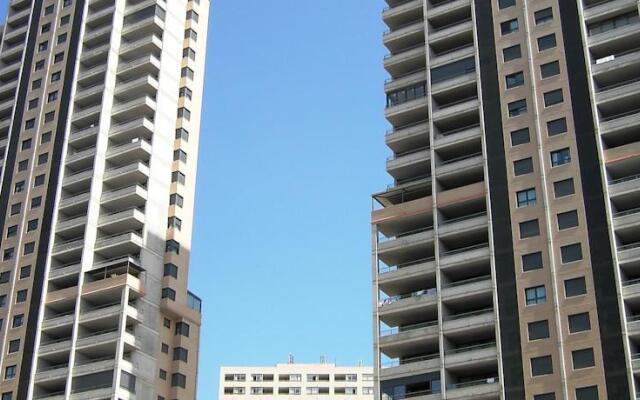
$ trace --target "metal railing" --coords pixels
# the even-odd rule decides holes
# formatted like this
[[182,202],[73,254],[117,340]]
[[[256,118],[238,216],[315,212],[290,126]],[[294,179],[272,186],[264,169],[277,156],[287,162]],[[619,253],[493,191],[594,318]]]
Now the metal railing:
[[486,343],[478,344],[445,350],[445,354],[457,354],[472,351],[484,349],[492,348],[496,347],[496,342],[489,342],[491,343]]
[[433,354],[413,357],[400,359],[389,361],[382,364],[382,368],[386,368],[397,367],[401,365],[411,364],[414,363],[432,360],[439,358],[439,353]]
[[491,308],[488,308],[477,310],[451,315],[446,319],[449,320],[456,320],[474,316],[482,315],[487,314],[493,314],[494,310],[493,307],[489,307]]
[[396,271],[400,269],[412,266],[417,265],[435,260],[435,257],[428,257],[424,258],[391,266],[383,266],[379,268],[379,274],[382,274],[391,272]]
[[448,288],[461,286],[473,283],[489,281],[491,280],[491,275],[482,275],[484,276],[475,277],[458,281],[445,284],[441,284],[443,288]]
[[428,297],[436,297],[437,293],[436,288],[428,288],[430,289],[425,289],[406,294],[387,297],[379,302],[380,307],[394,303],[402,300],[411,298]]
[[409,236],[428,231],[433,230],[433,226],[427,226],[429,227],[425,227],[399,233],[398,233],[394,236],[386,236],[383,234],[380,235],[378,239],[379,243],[390,241]]
[[383,330],[380,331],[380,336],[382,337],[399,334],[404,332],[411,331],[428,327],[437,326],[439,321],[431,321],[420,323],[408,325],[401,326]]
[[473,245],[461,248],[445,251],[441,253],[441,256],[445,256],[458,254],[469,251],[484,248],[489,248],[489,243],[481,243],[479,244]]
[[455,383],[450,383],[446,385],[447,390],[452,390],[465,388],[470,387],[483,385],[490,384],[494,384],[499,382],[499,377],[490,377],[492,378],[487,378],[479,380],[465,382]]

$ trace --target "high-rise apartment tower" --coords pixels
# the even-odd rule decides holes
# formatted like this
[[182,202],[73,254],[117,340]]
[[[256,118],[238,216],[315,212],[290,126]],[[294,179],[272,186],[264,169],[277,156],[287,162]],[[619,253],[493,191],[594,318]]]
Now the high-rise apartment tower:
[[1,28],[0,71],[0,151],[1,181],[0,204],[0,399],[194,399],[196,390],[201,301],[187,290],[188,265],[192,226],[197,155],[209,7],[209,0],[9,0],[6,24]]
[[387,97],[386,117],[392,128],[384,138],[393,155],[385,166],[395,182],[374,197],[376,206],[372,215],[373,241],[375,364],[380,399],[569,400],[636,399],[640,392],[640,27],[639,0],[389,0],[382,17],[389,29],[382,38],[389,52],[383,63],[391,78],[384,84]]

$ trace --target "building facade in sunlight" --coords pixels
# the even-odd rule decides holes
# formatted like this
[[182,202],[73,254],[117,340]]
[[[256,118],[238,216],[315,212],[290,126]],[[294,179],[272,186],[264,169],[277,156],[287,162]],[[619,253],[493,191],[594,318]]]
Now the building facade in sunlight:
[[278,398],[315,399],[326,397],[332,399],[340,398],[358,400],[373,400],[374,389],[373,368],[364,366],[346,367],[326,363],[312,364],[296,364],[292,362],[287,364],[278,364],[273,367],[222,367],[220,371],[220,383],[218,400],[238,400],[248,398],[262,400]]
[[387,97],[386,117],[391,127],[384,140],[393,153],[385,165],[394,182],[383,192],[374,195],[376,206],[372,215],[373,245],[375,366],[377,394],[381,399],[501,399],[553,400],[635,399],[640,393],[638,359],[640,340],[640,55],[639,1],[635,0],[388,0],[382,17],[389,29],[382,38],[389,53],[383,64],[390,76],[384,86]]
[[11,0],[1,35],[0,64],[0,153],[1,179],[0,206],[0,399],[195,399],[196,393],[201,301],[187,287],[209,7],[209,0]]

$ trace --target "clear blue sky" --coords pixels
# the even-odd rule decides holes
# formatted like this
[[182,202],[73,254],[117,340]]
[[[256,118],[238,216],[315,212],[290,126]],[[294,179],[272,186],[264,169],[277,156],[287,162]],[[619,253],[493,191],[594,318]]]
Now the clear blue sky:
[[[387,127],[382,114],[384,103],[381,34],[385,28],[379,19],[384,0],[213,0],[210,18],[207,71],[201,136],[195,228],[190,283],[190,288],[204,299],[204,322],[200,353],[199,400],[216,399],[220,365],[269,365],[285,361],[290,351],[298,362],[316,362],[322,354],[344,366],[362,360],[372,363],[370,243],[370,194],[383,189],[390,179],[384,174],[384,132]],[[0,0],[0,18],[4,22],[7,0]]]
[[384,101],[381,34],[385,28],[379,19],[384,1],[344,0],[214,0],[211,8],[207,70],[201,137],[195,226],[190,286],[204,301],[204,329],[201,345],[199,399],[217,399],[218,370],[221,365],[269,365],[286,360],[289,351],[301,362],[317,362],[322,353],[341,364],[354,364],[359,360],[372,363],[370,195],[386,186],[384,132],[387,127],[383,118]]

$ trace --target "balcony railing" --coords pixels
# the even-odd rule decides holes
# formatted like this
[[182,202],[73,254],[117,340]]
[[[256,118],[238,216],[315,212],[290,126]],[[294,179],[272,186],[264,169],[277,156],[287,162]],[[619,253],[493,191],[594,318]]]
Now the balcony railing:
[[437,359],[439,358],[439,353],[433,354],[413,357],[400,359],[389,361],[382,364],[382,368],[388,368],[397,367],[403,365],[409,364],[426,361]]
[[420,323],[391,328],[392,329],[380,330],[380,336],[383,337],[387,336],[394,335],[405,332],[424,328],[438,325],[438,320],[434,321],[431,321]]
[[459,389],[477,386],[489,384],[494,384],[499,382],[499,377],[490,377],[492,378],[487,378],[479,380],[470,381],[457,383],[450,383],[446,385],[447,390]]
[[399,270],[400,269],[420,264],[432,261],[436,260],[435,259],[435,257],[427,257],[421,259],[403,263],[393,266],[381,266],[379,269],[379,274],[383,274]]
[[379,237],[379,241],[380,243],[384,242],[398,239],[416,234],[428,231],[433,229],[433,226],[429,226],[427,227],[421,228],[403,232],[399,233],[394,236],[386,236],[383,234]]
[[437,294],[437,288],[430,288],[416,291],[411,293],[401,295],[391,296],[381,300],[379,303],[380,307],[387,305],[392,304],[401,300],[412,298],[427,297],[435,297]]

